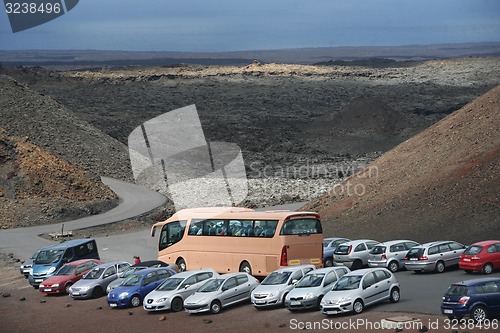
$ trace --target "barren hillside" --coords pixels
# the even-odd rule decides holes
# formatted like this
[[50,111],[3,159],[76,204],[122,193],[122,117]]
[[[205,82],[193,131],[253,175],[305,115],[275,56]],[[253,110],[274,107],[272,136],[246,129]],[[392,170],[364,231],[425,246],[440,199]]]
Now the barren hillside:
[[352,176],[339,186],[307,205],[305,209],[319,211],[324,222],[326,236],[344,236],[354,238],[367,238],[383,241],[393,239],[407,238],[422,242],[442,238],[453,239],[466,243],[497,237],[500,233],[499,171],[500,155],[500,85],[432,126],[386,153],[367,166],[364,171]]

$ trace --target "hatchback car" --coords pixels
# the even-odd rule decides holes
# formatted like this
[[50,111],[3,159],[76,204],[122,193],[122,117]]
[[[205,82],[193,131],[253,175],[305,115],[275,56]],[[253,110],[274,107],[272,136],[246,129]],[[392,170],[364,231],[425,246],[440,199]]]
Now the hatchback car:
[[183,310],[183,304],[185,299],[191,295],[208,279],[218,276],[220,275],[211,269],[185,271],[170,277],[164,281],[155,289],[148,294],[144,299],[143,306],[146,311],[161,311],[171,309],[174,313]]
[[41,250],[37,250],[30,258],[23,262],[20,266],[20,273],[24,275],[26,279],[28,277],[32,271],[33,262],[36,257],[40,251]]
[[465,251],[465,245],[452,241],[437,241],[433,242],[427,243],[411,248],[406,255],[404,259],[405,268],[416,272],[433,271],[441,274],[448,267],[458,265],[460,259],[460,255]]
[[39,286],[39,292],[47,294],[54,294],[69,293],[69,288],[78,281],[90,270],[96,266],[105,263],[95,259],[84,259],[71,262],[64,265],[52,276],[46,280],[43,281]]
[[346,267],[337,267],[322,268],[314,270],[306,274],[287,295],[285,299],[285,305],[288,310],[292,311],[308,309],[319,309],[320,303],[323,297],[341,277],[350,272],[350,270]]
[[333,258],[333,256],[334,252],[338,245],[351,241],[350,239],[344,238],[325,238],[323,241],[323,259],[324,267],[330,267],[334,265]]
[[368,268],[351,272],[351,273],[344,275],[324,297],[320,305],[322,313],[326,315],[331,315],[349,312],[353,312],[357,314],[361,313],[366,306],[389,300],[394,303],[400,301],[400,286],[394,275],[388,270],[384,268]]
[[442,298],[441,310],[442,314],[447,316],[450,319],[461,319],[467,315],[476,322],[481,322],[492,317],[490,315],[500,314],[500,278],[482,278],[454,283],[450,286]]
[[336,265],[343,265],[353,270],[362,268],[368,265],[368,257],[369,251],[376,245],[380,243],[373,240],[355,240],[350,242],[344,243],[339,245],[334,252],[333,260]]
[[404,264],[403,260],[405,256],[409,249],[420,244],[416,242],[408,240],[395,240],[378,244],[369,251],[368,260],[368,267],[383,267],[388,269],[393,273],[397,272],[400,268],[404,268]]
[[130,307],[128,306],[136,307],[142,304],[142,301],[147,294],[153,290],[166,279],[176,273],[174,271],[167,268],[147,268],[142,270],[137,271],[131,275],[119,286],[114,289],[108,294],[107,299],[108,305],[111,307]]
[[468,247],[467,248],[460,257],[459,268],[464,270],[465,272],[470,273],[474,271],[481,272],[485,274],[488,274],[492,273],[494,269],[500,268],[500,240],[489,240],[476,243]]
[[95,267],[86,274],[78,281],[74,285],[69,288],[69,295],[73,298],[78,299],[97,298],[101,297],[106,289],[107,285],[118,277],[118,274],[126,270],[130,265],[128,262],[120,261],[112,262],[99,265]]
[[241,272],[236,273],[228,273],[208,280],[193,294],[185,299],[184,304],[185,311],[191,314],[210,311],[212,313],[219,313],[224,308],[233,304],[249,301],[251,292],[260,284],[259,280],[247,273]]
[[292,266],[276,270],[270,274],[262,281],[260,285],[255,288],[251,294],[251,302],[256,308],[260,308],[283,305],[285,304],[285,298],[288,293],[305,274],[315,269],[315,265],[301,265],[297,266]]

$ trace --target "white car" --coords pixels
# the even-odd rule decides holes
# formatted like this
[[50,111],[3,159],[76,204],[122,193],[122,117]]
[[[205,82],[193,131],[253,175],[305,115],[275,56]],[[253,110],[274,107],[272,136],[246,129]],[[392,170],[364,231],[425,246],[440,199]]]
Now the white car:
[[195,293],[198,288],[208,279],[218,276],[220,275],[212,269],[203,269],[205,270],[184,271],[168,278],[161,284],[144,298],[143,307],[146,311],[161,311],[171,309],[174,313],[183,310],[183,303],[186,298]]
[[303,276],[309,272],[315,269],[315,265],[300,265],[296,266],[292,266],[276,270],[266,277],[259,286],[257,286],[251,294],[251,303],[257,308],[284,305],[286,296],[288,293]]
[[368,268],[354,271],[343,276],[327,294],[323,298],[320,304],[320,307],[323,314],[330,315],[352,312],[358,314],[362,312],[366,306],[389,300],[394,303],[400,301],[400,286],[394,275],[388,270],[384,268]]
[[323,297],[341,277],[350,272],[350,271],[347,267],[337,266],[333,267],[323,268],[314,270],[306,274],[287,295],[285,299],[285,305],[289,311],[293,311],[307,309],[319,309],[320,303]]
[[224,307],[241,302],[249,301],[251,292],[260,284],[259,280],[247,273],[242,272],[236,273],[228,273],[208,280],[192,295],[186,298],[184,305],[185,310],[190,314],[204,312],[219,313]]

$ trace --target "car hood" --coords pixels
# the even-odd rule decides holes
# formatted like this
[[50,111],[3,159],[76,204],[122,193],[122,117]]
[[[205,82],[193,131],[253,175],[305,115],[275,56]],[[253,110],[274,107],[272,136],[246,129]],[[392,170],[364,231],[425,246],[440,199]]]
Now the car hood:
[[316,295],[320,295],[322,292],[324,287],[308,287],[306,288],[295,288],[291,290],[288,294],[287,298],[294,297],[305,297],[307,294],[312,293]]
[[110,291],[110,297],[117,297],[122,293],[124,292],[133,293],[140,291],[140,287],[136,286],[129,286],[123,287],[125,286],[120,286]]
[[103,281],[100,279],[80,279],[80,280],[76,282],[73,286],[76,287],[93,287],[100,284]]
[[179,291],[175,289],[176,290],[164,291],[160,291],[154,290],[149,293],[146,297],[146,298],[151,299],[158,299],[164,297],[170,297],[174,295]]
[[221,292],[217,291],[213,292],[206,292],[200,293],[196,292],[196,293],[186,298],[185,303],[188,304],[192,303],[196,304],[198,303],[202,303],[206,300],[210,300],[217,296],[218,294],[219,296]]
[[332,301],[336,301],[341,298],[344,297],[355,297],[356,293],[355,294],[355,290],[347,290],[333,291],[334,290],[330,291],[324,296],[323,301],[324,302]]
[[254,289],[253,293],[256,294],[269,294],[275,291],[279,291],[285,289],[285,288],[287,285],[288,284],[274,285],[264,285],[260,284]]
[[49,278],[44,281],[43,282],[44,285],[61,284],[59,285],[64,284],[71,279],[75,277],[74,275],[62,275],[58,276],[53,276]]
[[115,288],[119,285],[124,281],[124,278],[118,278],[114,280],[110,283],[109,283],[108,287],[111,288]]

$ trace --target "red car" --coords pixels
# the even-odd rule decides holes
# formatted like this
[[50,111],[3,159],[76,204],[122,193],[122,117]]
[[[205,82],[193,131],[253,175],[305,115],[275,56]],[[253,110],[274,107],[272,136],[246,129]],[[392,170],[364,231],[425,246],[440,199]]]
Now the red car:
[[101,261],[94,259],[83,259],[68,263],[62,266],[54,275],[47,279],[42,282],[39,286],[39,292],[47,294],[51,294],[68,293],[69,287],[83,277],[83,275],[96,266],[105,263]]
[[465,270],[466,273],[470,273],[474,271],[481,272],[485,274],[490,274],[495,269],[500,268],[500,240],[488,240],[475,243],[468,247],[463,253],[460,258],[459,264],[459,268]]

